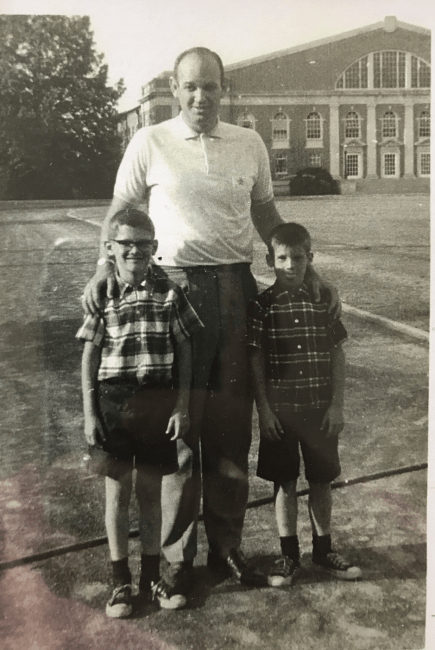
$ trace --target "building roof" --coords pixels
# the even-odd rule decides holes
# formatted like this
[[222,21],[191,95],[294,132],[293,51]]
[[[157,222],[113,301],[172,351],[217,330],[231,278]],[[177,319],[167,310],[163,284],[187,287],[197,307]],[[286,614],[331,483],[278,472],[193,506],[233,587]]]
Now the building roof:
[[368,32],[384,29],[391,32],[399,28],[430,36],[432,30],[425,28],[398,21],[395,16],[388,16],[382,21],[333,36],[295,46],[291,48],[277,51],[225,66],[225,71],[233,71],[255,64],[272,60],[276,58],[311,49],[323,45],[343,40]]

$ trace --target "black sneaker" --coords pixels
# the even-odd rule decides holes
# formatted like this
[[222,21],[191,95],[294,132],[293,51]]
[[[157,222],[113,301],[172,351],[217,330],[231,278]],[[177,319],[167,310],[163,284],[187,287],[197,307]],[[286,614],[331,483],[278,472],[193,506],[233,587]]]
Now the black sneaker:
[[268,575],[268,584],[272,587],[282,587],[291,585],[293,580],[296,576],[300,568],[300,564],[286,556],[282,556],[274,562],[274,564]]
[[113,618],[124,618],[129,616],[132,612],[132,588],[130,584],[120,585],[114,589],[111,597],[106,605],[106,616]]
[[362,572],[360,568],[353,565],[343,557],[336,552],[332,551],[323,558],[313,557],[313,563],[320,569],[328,573],[333,575],[339,579],[346,580],[355,580],[361,578]]
[[186,598],[183,594],[177,593],[171,593],[170,587],[162,577],[156,584],[151,585],[152,600],[157,602],[162,609],[180,609],[186,606]]

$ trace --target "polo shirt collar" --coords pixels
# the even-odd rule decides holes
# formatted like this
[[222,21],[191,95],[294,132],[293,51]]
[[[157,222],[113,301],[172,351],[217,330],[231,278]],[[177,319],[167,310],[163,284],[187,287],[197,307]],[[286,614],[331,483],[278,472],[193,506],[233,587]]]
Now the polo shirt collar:
[[[157,277],[152,265],[150,265],[148,269],[147,274],[144,280],[139,285],[138,289],[143,288],[144,290],[152,292],[156,278]],[[117,283],[119,288],[120,298],[123,298],[127,290],[133,290],[134,288],[132,285],[122,280],[117,271],[116,276]]]
[[[182,139],[194,139],[199,138],[200,134],[196,132],[188,126],[184,120],[181,111],[174,121],[176,126],[176,134]],[[211,132],[202,135],[206,137],[213,138],[222,138],[223,135],[222,131],[222,127],[219,117],[216,125]]]

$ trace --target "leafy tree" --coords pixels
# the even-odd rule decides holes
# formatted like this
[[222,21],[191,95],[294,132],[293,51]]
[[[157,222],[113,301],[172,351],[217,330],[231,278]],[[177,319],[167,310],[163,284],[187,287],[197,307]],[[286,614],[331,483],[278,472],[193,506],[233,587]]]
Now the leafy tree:
[[2,15],[0,19],[0,197],[10,199],[73,198],[101,198],[110,197],[121,153],[119,137],[116,132],[116,105],[125,88],[121,79],[114,87],[107,86],[108,67],[103,62],[103,55],[95,52],[89,17]]

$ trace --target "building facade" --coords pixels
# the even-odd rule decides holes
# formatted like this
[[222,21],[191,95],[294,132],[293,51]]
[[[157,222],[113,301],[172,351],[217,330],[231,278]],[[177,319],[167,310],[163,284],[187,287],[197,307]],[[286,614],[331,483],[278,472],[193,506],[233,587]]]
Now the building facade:
[[[430,55],[431,41],[430,30],[399,22],[391,15],[385,21],[333,37],[226,66],[228,90],[222,101],[221,120],[256,130],[263,138],[270,156],[272,176],[276,180],[286,180],[303,168],[320,166],[328,170],[334,178],[355,180],[417,178],[430,178]],[[139,126],[157,123],[177,115],[179,108],[169,89],[169,72],[165,72],[143,87],[139,106],[130,111]]]

